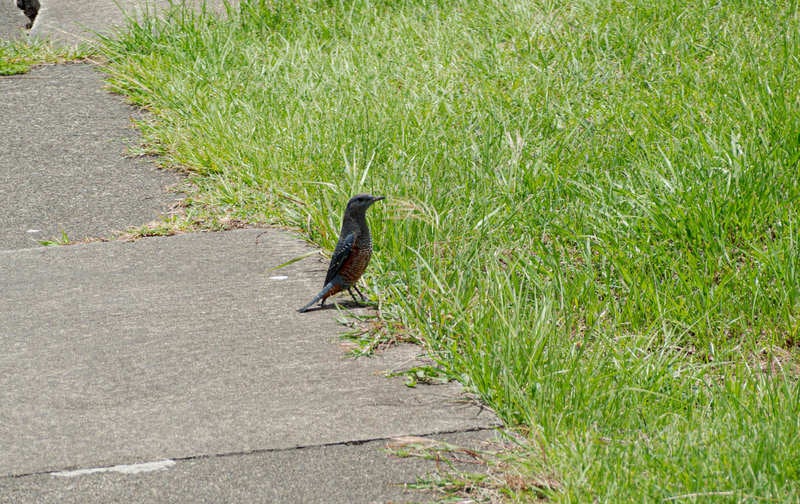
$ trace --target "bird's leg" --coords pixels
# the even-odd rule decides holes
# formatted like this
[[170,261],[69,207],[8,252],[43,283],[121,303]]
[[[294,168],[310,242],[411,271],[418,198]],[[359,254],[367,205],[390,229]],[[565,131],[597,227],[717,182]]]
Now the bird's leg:
[[[357,285],[353,285],[352,287],[356,290],[361,297],[362,302],[366,302],[367,300],[366,296],[358,289]],[[355,296],[353,296],[353,297],[355,301]],[[351,295],[352,297],[352,293],[351,291]]]

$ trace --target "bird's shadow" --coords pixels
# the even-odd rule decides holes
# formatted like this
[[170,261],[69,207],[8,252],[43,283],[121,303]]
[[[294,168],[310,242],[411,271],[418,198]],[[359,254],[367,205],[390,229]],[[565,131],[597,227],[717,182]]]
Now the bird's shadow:
[[377,307],[377,303],[368,301],[362,302],[357,302],[351,299],[349,300],[344,300],[325,304],[321,306],[317,305],[308,309],[305,313],[335,309],[342,309],[351,310],[359,308],[372,308]]

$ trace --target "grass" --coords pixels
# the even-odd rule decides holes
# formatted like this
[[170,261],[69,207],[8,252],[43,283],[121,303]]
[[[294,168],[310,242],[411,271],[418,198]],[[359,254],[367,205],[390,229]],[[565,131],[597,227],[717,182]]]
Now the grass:
[[0,40],[0,76],[4,76],[27,73],[34,65],[60,63],[85,59],[92,55],[92,50],[87,47],[70,47],[52,43],[48,41],[39,39],[19,39],[17,40]]
[[517,456],[517,449],[513,443],[483,443],[479,446],[464,447],[441,442],[426,438],[409,436],[391,439],[387,444],[387,453],[402,458],[414,457],[434,461],[439,469],[436,473],[420,479],[412,488],[425,489],[443,498],[436,502],[502,502],[510,497],[515,501],[541,500],[550,496],[558,489],[558,483],[541,476],[533,478],[529,467],[524,467],[528,460],[523,456]]
[[39,243],[42,246],[59,246],[68,245],[72,243],[69,238],[66,232],[62,230],[60,237],[44,240],[40,240]]
[[389,197],[369,212],[377,250],[364,282],[379,300],[381,318],[424,340],[446,372],[475,390],[505,421],[529,434],[531,464],[558,480],[550,499],[568,502],[797,502],[800,497],[800,321],[800,237],[798,167],[800,150],[800,12],[795,2],[561,1],[250,1],[221,18],[177,10],[168,21],[143,20],[104,47],[111,87],[153,113],[141,126],[148,150],[161,155],[164,164],[190,169],[193,187],[186,201],[186,220],[270,222],[293,227],[324,247],[333,247],[344,202],[355,192],[368,191]]

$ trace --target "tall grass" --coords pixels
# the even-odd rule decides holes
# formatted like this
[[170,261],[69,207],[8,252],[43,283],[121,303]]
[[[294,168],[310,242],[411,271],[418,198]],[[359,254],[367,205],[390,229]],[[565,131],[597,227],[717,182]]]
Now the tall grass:
[[772,499],[791,503],[800,498],[800,389],[797,384],[800,263],[798,216],[800,141],[800,13],[795,2],[562,1],[333,1],[277,2],[251,0],[222,19],[177,9],[167,21],[144,20],[105,45],[111,86],[154,113],[142,127],[147,143],[165,162],[190,168],[196,188],[188,199],[189,213],[288,223],[327,248],[335,243],[343,202],[356,191],[388,195],[387,206],[373,209],[371,220],[377,250],[367,281],[381,301],[383,317],[400,321],[423,337],[447,371],[475,389],[508,423],[525,426],[539,445],[561,487],[552,497],[575,501],[724,500]]

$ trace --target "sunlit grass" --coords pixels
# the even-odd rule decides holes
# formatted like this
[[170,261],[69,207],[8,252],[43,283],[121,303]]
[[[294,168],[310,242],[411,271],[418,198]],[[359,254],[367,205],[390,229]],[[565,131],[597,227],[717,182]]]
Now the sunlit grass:
[[142,127],[147,145],[167,163],[191,169],[195,188],[185,203],[192,216],[290,224],[326,248],[335,244],[342,207],[350,195],[364,190],[389,197],[370,213],[376,253],[365,281],[381,302],[382,316],[422,336],[448,373],[475,389],[508,423],[523,426],[560,481],[557,498],[577,501],[697,501],[704,495],[731,502],[762,498],[794,503],[800,496],[800,389],[797,384],[800,275],[798,215],[800,140],[800,15],[795,4],[748,1],[720,3],[578,1],[574,2],[461,2],[244,2],[224,20],[184,11],[165,21],[146,20],[105,47],[111,86],[153,113]]

